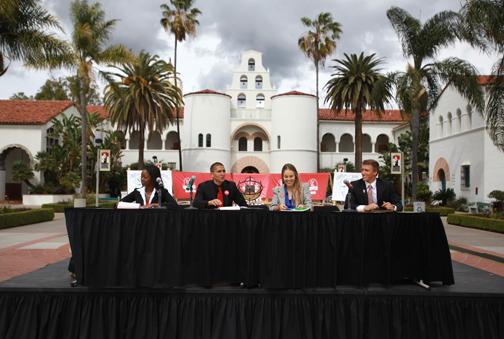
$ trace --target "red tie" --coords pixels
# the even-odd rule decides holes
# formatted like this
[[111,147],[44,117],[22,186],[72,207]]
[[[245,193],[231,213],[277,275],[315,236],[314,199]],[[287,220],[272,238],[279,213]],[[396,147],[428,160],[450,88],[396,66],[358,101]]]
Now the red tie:
[[368,185],[368,204],[370,204],[374,202],[372,191],[372,185]]
[[218,188],[217,199],[221,201],[222,202],[222,206],[224,206],[224,202],[223,197],[222,187],[220,186],[218,186]]

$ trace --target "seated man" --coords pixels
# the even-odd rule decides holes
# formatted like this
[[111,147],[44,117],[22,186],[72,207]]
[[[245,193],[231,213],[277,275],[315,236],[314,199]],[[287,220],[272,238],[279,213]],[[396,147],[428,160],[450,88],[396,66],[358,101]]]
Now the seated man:
[[199,184],[197,190],[193,205],[198,208],[213,208],[225,206],[232,206],[233,201],[240,206],[248,206],[242,194],[238,189],[234,182],[225,180],[225,169],[223,164],[219,162],[216,162],[211,165],[210,170],[212,177],[212,179]]
[[378,162],[374,160],[364,160],[361,169],[362,179],[351,182],[352,188],[350,191],[352,196],[352,209],[355,209],[360,212],[367,212],[378,209],[384,209],[392,211],[401,211],[403,207],[399,196],[396,194],[392,183],[386,182],[377,177],[379,168]]

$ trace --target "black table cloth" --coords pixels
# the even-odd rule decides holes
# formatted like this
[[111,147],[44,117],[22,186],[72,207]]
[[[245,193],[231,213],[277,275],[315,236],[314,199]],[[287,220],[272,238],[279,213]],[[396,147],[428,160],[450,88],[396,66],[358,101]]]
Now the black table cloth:
[[78,283],[89,287],[169,287],[196,284],[206,286],[223,283],[243,282],[249,285],[258,284],[270,288],[332,287],[343,284],[366,285],[370,283],[390,284],[405,278],[440,281],[446,284],[454,284],[450,254],[445,232],[439,214],[387,213],[372,214],[323,212],[275,212],[251,210],[231,211],[199,210],[177,210],[173,211],[154,209],[136,210],[86,209],[65,209],[66,221]]

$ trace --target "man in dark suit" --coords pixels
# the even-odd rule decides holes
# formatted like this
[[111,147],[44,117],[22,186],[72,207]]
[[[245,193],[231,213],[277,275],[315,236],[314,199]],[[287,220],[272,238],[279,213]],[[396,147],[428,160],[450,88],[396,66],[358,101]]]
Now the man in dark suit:
[[242,194],[238,189],[234,182],[225,180],[225,169],[223,164],[219,162],[216,162],[211,165],[210,170],[212,177],[212,179],[199,184],[193,205],[199,208],[215,208],[225,206],[232,206],[233,201],[240,206],[248,206]]
[[400,198],[396,193],[392,184],[393,183],[386,182],[377,177],[378,176],[379,166],[378,162],[374,160],[364,160],[361,169],[362,179],[354,181],[350,184],[354,187],[350,190],[352,197],[352,209],[355,209],[360,212],[368,212],[379,209],[384,209],[392,211],[401,211],[403,207]]

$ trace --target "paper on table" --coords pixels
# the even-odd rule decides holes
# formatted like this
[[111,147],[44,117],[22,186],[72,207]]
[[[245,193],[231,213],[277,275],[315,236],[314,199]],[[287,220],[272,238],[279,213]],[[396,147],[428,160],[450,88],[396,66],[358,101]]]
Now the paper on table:
[[120,209],[139,209],[141,205],[138,203],[130,202],[120,202],[117,204],[117,208]]
[[229,206],[223,207],[219,207],[218,210],[240,210],[240,206],[236,205],[237,206]]

